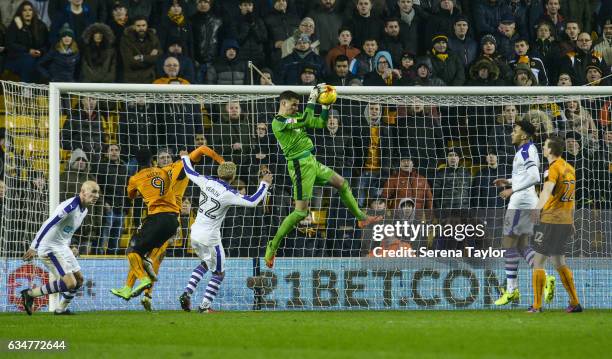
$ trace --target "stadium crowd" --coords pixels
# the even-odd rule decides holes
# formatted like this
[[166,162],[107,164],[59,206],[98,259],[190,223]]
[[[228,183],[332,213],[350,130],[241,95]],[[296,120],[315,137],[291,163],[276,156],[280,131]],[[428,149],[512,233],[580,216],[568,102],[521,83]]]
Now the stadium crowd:
[[[376,86],[554,86],[607,85],[612,61],[612,1],[565,0],[319,0],[122,0],[7,0],[0,3],[0,70],[25,82],[57,81],[250,85],[249,61],[262,70],[253,83],[268,85],[312,85],[322,81],[335,85]],[[546,135],[560,132],[567,139],[565,158],[577,168],[578,209],[611,210],[612,132],[609,100],[591,100],[519,106],[509,105],[488,108],[420,105],[393,106],[342,99],[332,109],[326,129],[313,131],[317,158],[351,181],[360,205],[379,215],[415,220],[415,214],[445,209],[447,221],[471,218],[476,209],[503,209],[505,204],[491,183],[494,178],[507,177],[515,150],[509,139],[515,119],[526,118],[536,125],[538,147]],[[290,185],[283,159],[269,129],[275,101],[256,101],[254,107],[234,100],[221,105],[196,104],[178,101],[155,103],[137,100],[114,106],[85,97],[65,102],[61,137],[66,163],[61,175],[61,201],[77,192],[78,185],[89,178],[99,182],[104,199],[76,238],[83,254],[117,254],[123,232],[138,226],[141,206],[128,204],[124,195],[127,178],[136,170],[133,156],[141,145],[156,148],[158,166],[177,160],[178,153],[206,143],[225,158],[239,164],[239,178],[233,185],[243,193],[257,185],[260,174],[268,169],[278,177],[265,204],[254,209],[234,208],[229,213],[223,233],[230,256],[257,256],[291,206]],[[297,235],[290,237],[280,255],[367,256],[371,243],[364,244],[344,206],[324,189],[314,195],[313,212]],[[191,187],[183,202],[180,242],[169,254],[186,255],[189,224],[197,211],[197,188]],[[35,197],[44,192],[44,173],[27,179],[21,205],[12,205],[13,210],[38,205]],[[610,254],[610,238],[594,240],[592,236],[584,240],[590,245],[574,255]],[[215,174],[212,160],[199,165],[200,173]],[[594,234],[598,229],[591,226],[584,231]]]

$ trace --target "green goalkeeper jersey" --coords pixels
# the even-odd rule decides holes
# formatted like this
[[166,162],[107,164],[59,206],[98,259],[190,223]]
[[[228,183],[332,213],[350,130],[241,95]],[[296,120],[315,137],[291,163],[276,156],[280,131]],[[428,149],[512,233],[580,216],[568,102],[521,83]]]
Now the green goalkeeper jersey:
[[306,131],[306,128],[325,128],[328,116],[328,109],[324,108],[319,117],[315,116],[314,111],[314,104],[308,104],[304,112],[289,116],[285,116],[277,115],[273,120],[272,125],[272,129],[275,136],[280,145],[284,155],[287,160],[291,160],[301,158],[310,154],[314,146]]

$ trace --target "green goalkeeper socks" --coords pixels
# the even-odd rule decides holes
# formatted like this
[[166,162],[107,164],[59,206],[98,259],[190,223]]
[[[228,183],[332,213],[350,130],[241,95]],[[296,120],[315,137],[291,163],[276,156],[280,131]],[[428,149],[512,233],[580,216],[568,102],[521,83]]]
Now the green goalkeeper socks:
[[280,245],[281,240],[302,220],[308,215],[307,211],[294,210],[284,219],[277,231],[273,239],[268,242],[265,256],[268,260],[275,256],[276,252]]
[[362,220],[367,217],[365,213],[360,209],[356,200],[353,195],[351,190],[346,180],[345,180],[339,190],[341,200],[345,205],[358,220]]

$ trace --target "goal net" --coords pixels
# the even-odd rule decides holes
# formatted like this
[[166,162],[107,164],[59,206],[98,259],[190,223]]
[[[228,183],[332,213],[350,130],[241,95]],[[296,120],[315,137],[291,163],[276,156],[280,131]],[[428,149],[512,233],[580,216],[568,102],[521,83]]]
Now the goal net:
[[[612,158],[611,90],[592,88],[376,88],[340,87],[325,128],[307,130],[315,148],[314,157],[346,180],[359,206],[370,215],[384,217],[380,223],[361,229],[333,186],[315,183],[307,217],[282,241],[273,271],[265,268],[263,258],[266,245],[293,207],[292,186],[285,160],[270,127],[278,108],[278,96],[287,86],[188,86],[57,84],[50,87],[4,82],[3,104],[6,133],[0,241],[0,311],[20,310],[18,291],[28,286],[39,286],[49,278],[40,261],[25,263],[20,259],[44,220],[59,202],[76,195],[85,179],[99,182],[102,195],[71,242],[86,280],[72,304],[75,310],[120,310],[141,308],[138,299],[126,303],[110,294],[109,289],[123,286],[129,266],[124,255],[130,239],[147,213],[142,201],[126,198],[127,179],[138,170],[134,153],[145,146],[155,154],[155,164],[161,167],[179,159],[179,154],[205,144],[238,166],[238,176],[230,185],[243,194],[254,194],[263,171],[273,172],[274,181],[268,196],[254,209],[230,208],[222,229],[222,243],[227,257],[226,276],[213,307],[224,310],[277,309],[329,310],[346,309],[422,309],[491,308],[505,282],[504,262],[500,252],[506,202],[498,196],[501,190],[491,185],[495,178],[509,178],[516,150],[511,138],[514,121],[528,118],[537,128],[533,141],[538,149],[542,175],[549,165],[542,155],[543,139],[554,133],[566,139],[564,158],[577,169],[575,233],[566,250],[581,300],[586,307],[609,308],[612,236],[611,196]],[[179,309],[177,300],[199,261],[190,244],[190,226],[198,212],[199,188],[191,183],[183,195],[179,230],[168,247],[152,296],[155,309]],[[523,258],[517,274],[525,308],[531,301],[531,270]],[[194,167],[200,174],[216,176],[216,163],[206,157]],[[563,308],[568,298],[561,288],[550,307]],[[310,88],[290,87],[304,98],[299,107],[302,112]],[[206,286],[201,283],[192,301],[199,304]],[[47,300],[41,298],[36,305],[44,309]],[[549,263],[548,274],[557,274]]]

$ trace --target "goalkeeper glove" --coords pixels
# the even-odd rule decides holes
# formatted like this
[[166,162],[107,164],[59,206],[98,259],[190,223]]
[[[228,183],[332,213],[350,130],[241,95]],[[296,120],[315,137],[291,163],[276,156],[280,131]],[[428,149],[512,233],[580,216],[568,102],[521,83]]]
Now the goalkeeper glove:
[[311,104],[316,104],[318,98],[320,93],[320,90],[318,86],[319,85],[315,86],[314,86],[310,93],[308,100],[308,103]]

